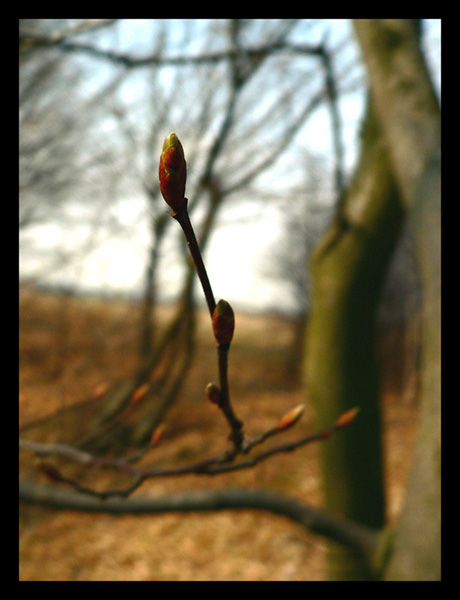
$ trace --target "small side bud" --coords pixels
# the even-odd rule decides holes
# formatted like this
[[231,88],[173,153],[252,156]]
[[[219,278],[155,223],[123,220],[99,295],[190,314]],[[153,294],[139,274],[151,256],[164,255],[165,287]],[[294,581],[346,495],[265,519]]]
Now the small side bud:
[[165,429],[165,427],[163,424],[159,424],[154,430],[151,437],[150,442],[150,447],[153,447],[159,444],[160,441],[162,440]]
[[177,213],[185,206],[186,163],[182,145],[175,133],[171,132],[165,139],[160,159],[159,170],[160,190],[165,200],[172,210]]
[[287,412],[280,420],[277,425],[277,429],[280,431],[286,430],[292,427],[301,417],[303,413],[305,408],[305,404],[300,404]]
[[228,344],[232,341],[235,325],[235,321],[233,309],[227,301],[220,299],[214,310],[212,323],[215,339],[220,344]]
[[216,383],[212,382],[206,386],[206,395],[209,401],[217,405],[219,405],[220,401],[220,390]]
[[108,384],[104,382],[95,387],[92,392],[92,397],[95,399],[101,398],[107,392],[109,388]]
[[131,401],[134,403],[138,402],[138,401],[146,395],[149,389],[149,383],[144,383],[135,390],[131,397]]
[[355,407],[350,409],[345,412],[335,421],[334,426],[340,429],[346,427],[353,422],[359,412],[359,407]]

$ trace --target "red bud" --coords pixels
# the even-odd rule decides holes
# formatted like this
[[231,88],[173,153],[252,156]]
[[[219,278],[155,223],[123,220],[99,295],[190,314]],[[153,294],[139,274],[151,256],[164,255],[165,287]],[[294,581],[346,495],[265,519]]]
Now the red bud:
[[148,391],[150,387],[148,383],[144,383],[135,390],[131,397],[131,401],[134,403],[138,401],[145,396]]
[[338,428],[343,428],[349,425],[356,417],[359,411],[359,407],[355,407],[350,409],[345,412],[335,421],[334,425]]
[[278,423],[277,428],[279,430],[285,430],[291,427],[299,420],[303,413],[305,408],[305,404],[300,404],[289,411],[282,417]]
[[159,424],[154,430],[151,437],[150,441],[150,445],[151,447],[155,446],[160,442],[163,437],[163,435],[165,430],[165,426],[163,424]]
[[235,323],[234,313],[233,310],[228,302],[224,300],[219,300],[214,310],[212,322],[214,334],[217,342],[220,344],[229,344],[232,340],[234,331]]
[[186,163],[183,148],[176,134],[173,132],[166,137],[163,147],[160,159],[159,170],[160,190],[165,200],[176,214],[185,205]]

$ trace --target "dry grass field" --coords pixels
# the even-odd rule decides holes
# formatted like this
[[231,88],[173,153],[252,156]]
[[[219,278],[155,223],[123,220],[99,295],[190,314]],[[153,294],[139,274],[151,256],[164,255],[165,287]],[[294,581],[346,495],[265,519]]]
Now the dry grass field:
[[[325,540],[309,533],[282,517],[255,511],[227,511],[210,514],[173,514],[133,516],[115,516],[55,510],[21,503],[19,515],[19,580],[24,581],[297,581],[325,580]],[[20,426],[24,425],[94,395],[100,387],[130,375],[135,370],[138,346],[140,310],[136,304],[121,300],[81,299],[25,289],[20,294],[19,356],[20,360],[19,383]],[[236,331],[230,359],[229,373],[234,406],[250,434],[261,432],[275,424],[288,409],[306,400],[306,394],[291,385],[286,375],[286,363],[293,330],[289,320],[276,316],[242,315],[236,314]],[[154,453],[162,453],[171,461],[196,460],[226,446],[227,429],[220,412],[204,398],[205,384],[216,377],[214,350],[207,315],[203,313],[199,318],[197,354],[180,397],[167,415],[164,440]],[[217,477],[191,476],[146,482],[135,494],[158,494],[207,487],[262,487],[283,492],[316,506],[321,506],[321,485],[317,445],[310,445],[291,454],[277,456],[253,469]],[[393,518],[401,505],[416,425],[416,406],[402,402],[396,393],[385,393],[383,397],[389,518]],[[308,404],[303,417],[289,437],[312,431],[313,412]],[[25,456],[21,463],[21,476],[30,476],[34,471],[34,462]],[[161,319],[166,322],[169,317],[169,309],[161,309]]]

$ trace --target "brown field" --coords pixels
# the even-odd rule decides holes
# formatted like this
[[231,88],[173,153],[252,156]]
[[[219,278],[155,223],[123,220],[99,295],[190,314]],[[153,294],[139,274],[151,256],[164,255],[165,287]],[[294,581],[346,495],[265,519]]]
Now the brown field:
[[[282,517],[255,511],[226,511],[213,514],[172,514],[136,516],[117,516],[77,513],[21,504],[19,516],[19,579],[23,581],[125,580],[134,581],[303,581],[324,580],[326,547],[324,539],[309,533]],[[69,406],[94,394],[98,387],[130,375],[135,367],[140,313],[136,303],[67,297],[24,288],[20,295],[19,355],[20,359],[19,386],[20,426],[53,413],[60,407]],[[236,330],[230,358],[230,380],[234,408],[245,423],[245,430],[252,435],[274,425],[289,408],[305,401],[305,393],[289,384],[286,371],[286,359],[293,332],[292,323],[278,316],[241,315],[237,313]],[[203,390],[208,381],[216,378],[213,342],[205,313],[199,320],[197,355],[180,397],[167,416],[165,438],[155,452],[163,452],[172,460],[196,460],[224,447],[227,430],[221,414],[205,400]],[[321,506],[321,486],[317,445],[310,445],[292,454],[278,456],[249,470],[217,477],[186,477],[146,482],[135,494],[143,495],[216,486],[249,487],[257,486],[284,492],[315,506]],[[401,504],[416,426],[416,405],[401,401],[397,393],[386,392],[383,396],[389,519],[393,519]],[[313,412],[308,405],[303,418],[288,435],[305,434],[312,429]],[[34,473],[33,462],[26,458],[21,462],[22,476]],[[161,308],[161,318],[166,321],[171,311]]]

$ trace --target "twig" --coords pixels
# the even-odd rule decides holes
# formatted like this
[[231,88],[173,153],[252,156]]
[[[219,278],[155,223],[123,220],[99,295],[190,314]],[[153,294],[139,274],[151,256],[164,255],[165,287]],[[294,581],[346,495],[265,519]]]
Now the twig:
[[[219,474],[247,469],[276,454],[291,452],[310,443],[325,440],[335,432],[349,426],[355,419],[359,410],[356,407],[345,412],[331,425],[314,434],[304,437],[292,442],[274,447],[248,460],[238,463],[232,463],[239,454],[247,454],[256,446],[268,438],[287,429],[286,425],[280,426],[281,420],[276,428],[272,428],[260,436],[250,439],[246,439],[239,449],[236,445],[217,456],[210,457],[188,465],[171,467],[137,467],[125,460],[121,459],[94,456],[67,445],[36,442],[28,440],[20,439],[19,444],[20,449],[32,452],[38,456],[60,456],[77,463],[115,470],[135,478],[134,483],[123,489],[111,489],[103,491],[94,490],[86,487],[77,481],[63,475],[55,465],[42,464],[42,469],[45,474],[52,479],[66,483],[83,492],[103,498],[111,496],[127,496],[148,478],[180,476],[191,474],[212,476]],[[290,423],[295,424],[297,419],[294,415]]]
[[196,236],[189,217],[188,208],[187,210],[188,199],[186,198],[182,209],[177,212],[172,212],[171,214],[180,225],[184,233],[190,253],[194,262],[197,274],[200,280],[208,307],[212,319],[216,304],[214,296],[199,246]]
[[378,540],[378,532],[360,524],[342,520],[304,502],[277,492],[261,489],[231,489],[193,490],[156,497],[140,496],[127,499],[109,498],[102,502],[85,494],[29,481],[21,480],[19,484],[19,497],[21,501],[65,509],[89,512],[102,512],[110,514],[160,514],[166,512],[213,512],[221,510],[236,510],[247,509],[263,511],[283,516],[299,524],[307,530],[342,544],[363,556],[366,560],[371,561],[374,554],[375,546]]
[[159,172],[160,189],[165,200],[171,208],[171,216],[177,220],[183,231],[202,286],[208,307],[217,344],[219,377],[220,383],[218,404],[229,424],[231,429],[230,439],[233,443],[236,452],[240,451],[243,441],[243,423],[236,416],[230,401],[227,371],[228,367],[228,353],[234,330],[235,323],[233,311],[229,303],[222,299],[216,304],[214,296],[199,246],[188,212],[188,200],[185,196],[185,189],[187,173],[187,167],[183,147],[177,135],[173,131],[165,139],[160,159]]
[[322,45],[293,44],[286,42],[271,43],[251,48],[238,48],[212,52],[196,55],[187,55],[165,56],[161,54],[153,54],[142,56],[137,56],[104,49],[83,42],[77,43],[64,41],[58,45],[61,51],[86,53],[96,58],[107,60],[116,64],[120,64],[127,68],[147,67],[153,65],[160,67],[196,64],[214,64],[226,60],[232,60],[241,56],[257,59],[278,52],[284,51],[302,55],[321,56]]
[[219,376],[220,384],[220,399],[219,406],[226,418],[231,428],[230,439],[238,450],[240,450],[243,442],[243,423],[235,414],[230,401],[228,381],[228,344],[219,344],[217,349],[218,355]]

